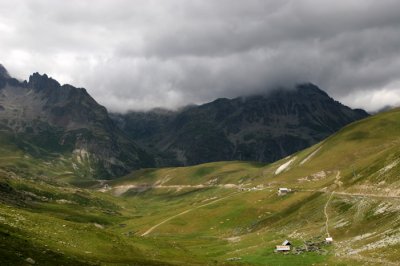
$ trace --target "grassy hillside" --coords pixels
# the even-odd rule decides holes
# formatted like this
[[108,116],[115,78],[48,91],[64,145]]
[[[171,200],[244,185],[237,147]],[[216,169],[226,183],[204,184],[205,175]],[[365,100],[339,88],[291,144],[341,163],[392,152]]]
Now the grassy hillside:
[[[26,259],[31,257],[39,265],[77,265],[81,264],[122,265],[306,265],[396,265],[400,257],[400,207],[400,108],[352,124],[319,144],[269,165],[246,162],[220,162],[188,167],[140,170],[111,181],[94,181],[89,179],[79,184],[79,178],[69,160],[36,159],[5,141],[1,144],[0,173],[0,215],[1,259],[5,265],[27,264]],[[274,247],[286,239],[290,240],[298,252],[285,255],[274,253]],[[277,196],[278,187],[289,187],[293,192],[283,196]],[[322,242],[328,234],[335,240],[331,246]],[[301,251],[307,246],[310,251]]]

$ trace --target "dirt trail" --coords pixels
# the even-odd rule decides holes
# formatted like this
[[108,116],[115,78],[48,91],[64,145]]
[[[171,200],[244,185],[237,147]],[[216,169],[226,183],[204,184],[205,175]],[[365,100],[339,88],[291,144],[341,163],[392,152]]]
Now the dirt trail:
[[[378,194],[362,193],[358,193],[346,192],[334,191],[335,195],[340,196],[360,197],[372,198],[383,199],[400,199],[400,196],[386,195]],[[317,192],[328,193],[330,192],[322,189],[298,189],[295,191],[302,192]]]
[[205,204],[201,205],[195,207],[184,211],[168,218],[157,224],[152,227],[142,234],[141,236],[145,236],[152,232],[155,229],[165,223],[177,217],[187,213],[193,210],[207,206],[230,197],[232,197],[239,194],[241,194],[244,192],[240,192],[236,193],[233,193],[229,195],[215,200]]
[[[378,194],[360,193],[342,192],[335,191],[335,195],[340,196],[341,196],[362,197],[384,199],[400,199],[400,196],[395,196]],[[329,191],[324,190],[320,189],[322,190],[316,189],[318,190],[308,189],[298,189],[295,191],[302,192],[316,192],[329,193]]]
[[329,202],[330,202],[332,197],[335,192],[332,192],[329,198],[324,207],[324,211],[325,217],[326,218],[325,225],[327,237],[331,237],[329,231],[329,217],[327,211],[328,205],[329,207]]
[[335,192],[336,195],[348,196],[363,197],[380,198],[396,199],[400,199],[400,196],[381,195],[376,194],[362,193],[357,193],[339,192]]
[[121,185],[113,187],[110,188],[115,196],[120,196],[128,191],[128,190],[133,189],[145,190],[150,189],[177,189],[178,191],[184,189],[193,189],[210,188],[214,187],[231,188],[238,188],[241,186],[234,184],[227,184],[209,185],[205,184],[191,185],[167,185],[147,184],[139,185],[135,184],[131,184],[129,185]]

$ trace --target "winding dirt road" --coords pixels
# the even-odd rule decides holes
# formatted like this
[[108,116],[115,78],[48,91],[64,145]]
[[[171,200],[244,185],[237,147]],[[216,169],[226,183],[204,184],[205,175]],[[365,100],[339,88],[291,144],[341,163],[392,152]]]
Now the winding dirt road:
[[327,237],[331,237],[329,231],[329,217],[327,211],[327,209],[329,205],[329,203],[332,197],[335,192],[332,192],[329,198],[324,207],[324,212],[326,220],[325,223]]

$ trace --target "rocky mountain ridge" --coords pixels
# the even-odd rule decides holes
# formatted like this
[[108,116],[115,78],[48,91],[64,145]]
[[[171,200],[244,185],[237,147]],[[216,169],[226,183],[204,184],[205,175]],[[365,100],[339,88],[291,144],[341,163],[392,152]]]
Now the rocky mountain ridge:
[[126,133],[152,153],[157,153],[159,164],[164,165],[191,165],[215,161],[244,160],[266,162],[272,162],[317,143],[351,122],[367,117],[367,113],[362,110],[349,108],[336,101],[323,91],[313,84],[302,84],[293,89],[277,90],[265,94],[231,99],[222,98],[199,106],[189,106],[179,111],[164,111],[159,109],[147,112],[131,112],[125,115],[112,115],[114,119]]
[[61,84],[45,74],[33,73],[27,81],[20,81],[10,76],[4,67],[0,65],[0,126],[1,134],[8,134],[19,147],[35,156],[65,156],[72,159],[72,167],[77,175],[100,179],[117,177],[125,174],[134,169],[159,166],[193,165],[207,162],[240,160],[264,162],[272,162],[312,145],[327,137],[349,123],[369,116],[364,110],[354,110],[339,103],[313,84],[302,84],[293,89],[284,89],[272,91],[264,94],[231,99],[221,98],[207,104],[187,106],[177,111],[158,109],[147,112],[131,112],[127,114],[109,114],[105,107],[98,104],[84,89]]
[[37,156],[43,156],[51,154],[69,155],[76,159],[74,166],[75,171],[79,168],[85,169],[84,174],[98,178],[108,178],[122,175],[133,169],[154,166],[152,157],[141,149],[115,125],[108,115],[106,108],[100,105],[83,89],[74,87],[70,85],[61,85],[55,80],[47,76],[36,73],[30,76],[28,81],[21,82],[9,76],[4,67],[0,67],[0,126],[3,132],[14,135],[15,141],[24,149]]

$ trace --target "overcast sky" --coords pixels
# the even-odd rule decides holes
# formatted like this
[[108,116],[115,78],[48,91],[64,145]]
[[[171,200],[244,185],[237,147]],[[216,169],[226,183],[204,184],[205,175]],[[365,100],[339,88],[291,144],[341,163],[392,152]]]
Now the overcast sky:
[[266,91],[276,87],[289,87],[302,82],[313,82],[329,93],[333,97],[352,107],[360,107],[373,111],[387,105],[400,105],[400,1],[396,0],[175,0],[67,0],[0,0],[0,61],[16,78],[25,79],[33,72],[46,73],[62,83],[69,83],[78,87],[85,87],[96,100],[112,111],[147,109],[160,106],[174,108],[191,103],[203,103],[219,97],[232,97]]

